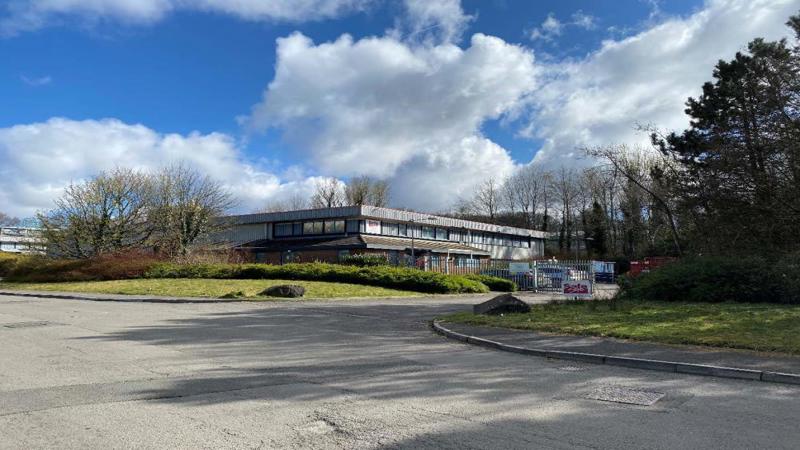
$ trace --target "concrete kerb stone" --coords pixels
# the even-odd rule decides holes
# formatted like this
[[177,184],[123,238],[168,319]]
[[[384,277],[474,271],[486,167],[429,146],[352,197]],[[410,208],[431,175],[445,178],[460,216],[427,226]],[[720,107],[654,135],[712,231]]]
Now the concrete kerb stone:
[[437,320],[430,323],[434,331],[448,338],[471,344],[519,354],[563,360],[578,361],[587,363],[612,365],[638,369],[735,379],[800,385],[800,374],[794,374],[738,368],[712,366],[708,365],[634,358],[563,351],[536,349],[509,345],[499,342],[467,335],[453,331],[445,327]]

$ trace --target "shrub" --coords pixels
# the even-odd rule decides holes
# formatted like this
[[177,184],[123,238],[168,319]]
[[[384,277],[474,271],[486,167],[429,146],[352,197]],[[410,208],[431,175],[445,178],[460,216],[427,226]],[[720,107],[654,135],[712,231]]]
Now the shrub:
[[25,258],[25,256],[19,254],[13,253],[8,253],[0,252],[0,277],[6,277],[21,259]]
[[357,254],[359,255],[348,255],[341,258],[339,262],[342,264],[362,267],[371,266],[380,266],[389,265],[389,261],[387,257],[383,255]]
[[488,275],[476,274],[469,274],[464,277],[473,280],[478,281],[486,285],[491,291],[515,292],[518,288],[516,283],[511,280],[505,278]]
[[144,276],[151,278],[200,278],[241,279],[278,279],[341,282],[369,285],[431,293],[484,293],[489,291],[488,287],[482,283],[462,276],[448,275],[432,272],[426,272],[414,269],[388,266],[369,266],[363,267],[321,263],[295,263],[283,265],[247,264],[238,265],[222,264],[182,265],[169,263],[155,264]]
[[721,302],[725,301],[767,303],[800,303],[800,258],[795,256],[776,262],[769,262],[760,258],[698,258],[686,260],[664,266],[635,278],[626,281],[620,295],[627,298],[642,300],[705,302]]
[[139,252],[126,252],[99,256],[87,259],[55,259],[42,256],[31,256],[19,259],[7,275],[8,281],[29,282],[99,281],[104,280],[126,279],[142,277],[146,271],[160,260],[153,255]]

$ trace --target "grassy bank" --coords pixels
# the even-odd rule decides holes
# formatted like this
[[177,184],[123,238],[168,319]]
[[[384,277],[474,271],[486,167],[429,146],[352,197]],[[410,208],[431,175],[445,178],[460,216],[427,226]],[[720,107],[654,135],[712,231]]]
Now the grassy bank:
[[407,297],[422,296],[417,292],[356,284],[290,280],[191,279],[133,279],[126,280],[44,283],[22,283],[0,282],[0,289],[77,292],[91,293],[185,297],[200,297],[217,298],[232,293],[242,292],[246,298],[262,298],[256,295],[270,286],[284,284],[302,285],[306,290],[306,298],[384,297]]
[[530,314],[513,314],[502,316],[484,316],[462,313],[447,316],[442,319],[452,322],[567,334],[604,336],[671,344],[689,344],[800,354],[800,306],[741,303],[690,303],[645,301],[641,302],[618,302],[614,309],[609,302],[597,302],[593,305],[585,302],[553,305],[534,305]]

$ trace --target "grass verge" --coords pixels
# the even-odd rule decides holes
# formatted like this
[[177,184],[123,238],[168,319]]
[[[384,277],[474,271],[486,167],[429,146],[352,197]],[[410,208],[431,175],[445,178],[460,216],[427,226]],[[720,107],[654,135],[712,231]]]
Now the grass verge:
[[191,279],[132,279],[124,280],[76,282],[36,283],[0,282],[0,289],[16,290],[56,291],[113,294],[166,296],[173,297],[196,297],[219,298],[228,294],[241,292],[245,299],[263,299],[269,297],[259,297],[258,293],[273,285],[290,284],[303,286],[306,290],[305,297],[310,298],[384,297],[418,297],[421,293],[373,286],[343,283],[289,280]]
[[670,344],[689,344],[763,351],[771,351],[800,355],[800,306],[738,303],[689,303],[645,301],[641,302],[623,301],[615,303],[597,301],[542,305],[533,305],[531,313],[499,316],[485,316],[468,313],[458,313],[441,318],[450,322],[577,335],[604,336]]

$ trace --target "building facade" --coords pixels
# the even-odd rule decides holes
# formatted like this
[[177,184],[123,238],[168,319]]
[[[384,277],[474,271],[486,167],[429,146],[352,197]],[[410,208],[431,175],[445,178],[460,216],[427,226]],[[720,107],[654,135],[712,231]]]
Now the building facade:
[[18,227],[0,227],[0,251],[4,252],[21,253],[36,253],[42,251],[41,238],[41,232],[38,228]]
[[380,207],[366,206],[339,207],[233,216],[229,217],[231,225],[223,238],[228,244],[253,261],[278,264],[287,262],[336,261],[347,255],[362,254],[381,254],[396,264],[409,261],[413,252],[414,259],[425,256],[436,258],[446,257],[452,261],[476,259],[530,260],[543,256],[545,232],[490,224]]

